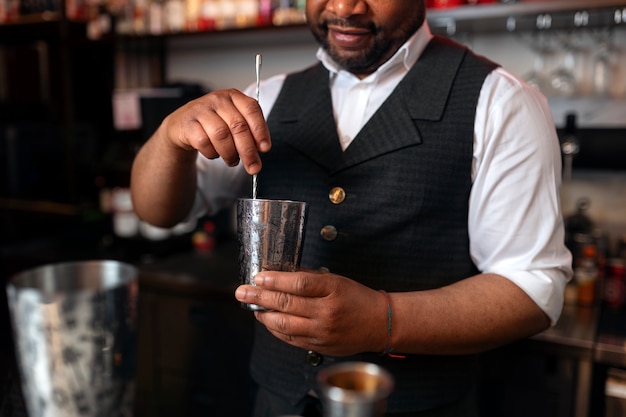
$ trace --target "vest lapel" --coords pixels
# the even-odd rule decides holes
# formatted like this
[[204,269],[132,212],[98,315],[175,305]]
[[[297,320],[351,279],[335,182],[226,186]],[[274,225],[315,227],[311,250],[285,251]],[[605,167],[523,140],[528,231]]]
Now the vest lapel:
[[449,48],[441,47],[449,42],[443,38],[435,37],[429,44],[417,62],[389,97],[363,128],[345,152],[342,168],[346,168],[383,154],[422,143],[422,138],[414,120],[436,121],[441,119],[451,92],[454,80],[467,50],[456,47]]
[[402,92],[409,112],[414,119],[419,120],[437,121],[441,119],[450,96],[456,76],[467,53],[467,49],[454,44],[450,40],[440,37],[434,37],[429,44],[420,58],[402,82]]
[[320,64],[300,74],[302,78],[287,78],[280,95],[287,94],[286,99],[276,101],[285,104],[271,111],[278,115],[277,123],[298,134],[285,135],[284,141],[301,152],[332,173],[345,169],[381,155],[421,143],[422,139],[414,120],[436,121],[441,118],[450,94],[455,76],[466,53],[466,48],[446,47],[451,41],[435,36],[415,65],[363,128],[345,152],[340,147],[333,112],[327,70]]
[[320,63],[302,74],[305,79],[298,82],[293,82],[288,78],[281,94],[288,94],[289,99],[294,97],[298,100],[295,104],[292,99],[285,100],[286,105],[277,110],[278,117],[277,124],[284,126],[289,126],[289,131],[298,133],[285,136],[283,140],[306,155],[320,165],[331,171],[341,162],[343,152],[339,143],[333,111],[329,85],[329,73]]

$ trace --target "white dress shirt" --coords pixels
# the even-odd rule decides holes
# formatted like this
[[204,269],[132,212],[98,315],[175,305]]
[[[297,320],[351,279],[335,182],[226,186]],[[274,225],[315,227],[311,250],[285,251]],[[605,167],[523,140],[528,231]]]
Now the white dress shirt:
[[[571,277],[571,256],[563,244],[564,232],[559,196],[561,181],[561,160],[559,146],[547,101],[540,93],[502,68],[498,68],[485,79],[476,108],[472,174],[473,184],[470,196],[468,225],[471,257],[481,272],[499,274],[512,281],[528,294],[555,324],[561,313],[565,286]],[[317,53],[318,58],[330,72],[330,84],[335,118],[342,149],[346,149],[359,131],[385,100],[417,60],[432,36],[426,22],[397,52],[394,56],[374,73],[362,80],[343,70],[321,49]],[[241,166],[230,169],[220,160],[208,160],[200,155],[197,164],[199,172],[197,197],[192,214],[197,215],[214,212],[230,203],[250,186],[250,179]],[[279,93],[286,75],[282,74],[266,79],[261,85],[260,104],[265,115],[269,114]],[[253,97],[255,87],[251,86],[246,92]]]

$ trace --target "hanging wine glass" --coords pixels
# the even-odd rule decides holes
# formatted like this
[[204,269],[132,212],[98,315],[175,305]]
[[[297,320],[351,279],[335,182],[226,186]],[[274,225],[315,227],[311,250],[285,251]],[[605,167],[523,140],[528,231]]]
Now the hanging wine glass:
[[614,67],[615,71],[613,74],[611,94],[613,98],[622,98],[626,96],[626,50],[623,48],[616,48],[617,55],[616,57],[618,64]]
[[550,40],[548,34],[544,32],[535,32],[530,42],[530,47],[534,54],[533,65],[532,70],[522,77],[527,83],[545,93],[547,87],[546,80],[546,74],[553,58],[554,51],[550,44]]
[[593,65],[593,76],[592,76],[594,92],[598,95],[603,96],[610,95],[615,96],[619,87],[619,81],[617,76],[620,72],[618,56],[619,52],[612,42],[612,31],[609,29],[600,31],[596,33],[597,42],[597,51]]
[[561,45],[559,56],[557,67],[548,74],[548,87],[552,95],[567,96],[571,96],[576,92],[577,86],[574,70],[575,66],[575,49],[569,34],[559,34],[557,43]]
[[593,91],[593,84],[592,80],[593,70],[593,51],[594,47],[592,43],[593,41],[589,31],[585,29],[579,29],[572,33],[572,40],[571,45],[573,56],[574,65],[572,69],[576,84],[577,95],[584,97],[589,96]]

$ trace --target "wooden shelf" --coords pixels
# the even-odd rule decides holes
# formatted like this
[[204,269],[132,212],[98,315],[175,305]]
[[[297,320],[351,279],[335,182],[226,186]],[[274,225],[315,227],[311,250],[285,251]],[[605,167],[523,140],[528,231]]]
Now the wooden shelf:
[[51,12],[31,15],[24,16],[17,20],[0,24],[0,44],[15,44],[40,40],[48,41],[62,39],[60,38],[76,40],[86,38],[86,22],[82,21],[74,21],[64,20],[59,13]]
[[[599,27],[626,26],[626,0],[552,0],[521,0],[514,3],[498,3],[461,6],[447,9],[428,9],[427,16],[432,32],[450,35],[463,32],[480,33],[545,29],[572,29],[578,27]],[[86,22],[63,19],[61,12],[44,12],[22,16],[18,19],[0,24],[0,43],[7,43],[9,39],[13,42],[41,38],[48,39],[58,37],[61,25],[67,23],[72,36],[86,37]],[[173,37],[209,36],[219,33],[230,33],[258,31],[277,31],[297,27],[304,27],[304,24],[291,24],[283,26],[256,26],[207,31],[166,33],[156,35],[150,34],[126,34],[106,35],[105,39],[125,39],[134,38],[159,39]],[[546,22],[540,23],[538,28],[538,19],[547,18]]]

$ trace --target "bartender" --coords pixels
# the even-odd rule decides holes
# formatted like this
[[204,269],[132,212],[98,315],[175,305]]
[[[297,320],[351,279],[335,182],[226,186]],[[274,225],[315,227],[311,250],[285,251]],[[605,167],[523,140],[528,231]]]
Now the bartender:
[[255,277],[256,286],[239,286],[235,295],[240,302],[259,305],[271,311],[254,312],[257,323],[250,371],[259,386],[254,416],[271,417],[289,414],[308,416],[321,415],[315,384],[317,371],[339,361],[358,360],[380,364],[395,376],[396,386],[387,403],[388,416],[478,416],[475,394],[476,354],[535,334],[555,324],[562,310],[564,288],[571,276],[571,256],[566,248],[559,196],[561,165],[557,136],[546,100],[540,93],[498,65],[445,38],[432,35],[425,19],[425,0],[307,0],[307,24],[319,44],[318,63],[297,73],[272,77],[262,82],[258,104],[251,89],[245,94],[234,89],[212,92],[173,111],[140,150],[133,165],[131,185],[135,210],[143,220],[159,226],[171,226],[187,218],[215,212],[251,194],[251,174],[258,174],[258,195],[263,198],[307,201],[309,210],[300,272],[262,272]]

